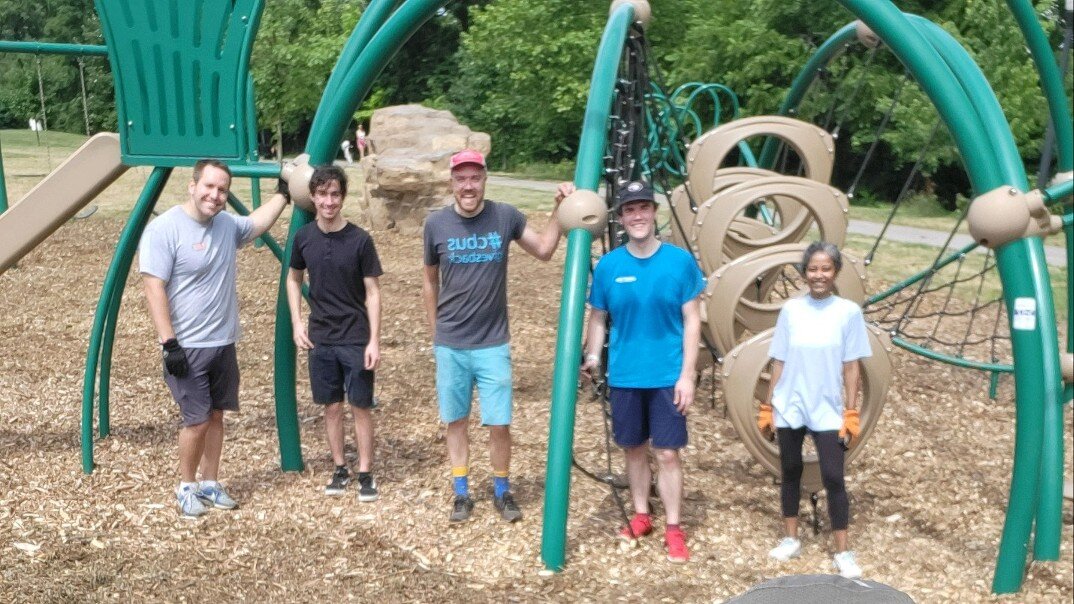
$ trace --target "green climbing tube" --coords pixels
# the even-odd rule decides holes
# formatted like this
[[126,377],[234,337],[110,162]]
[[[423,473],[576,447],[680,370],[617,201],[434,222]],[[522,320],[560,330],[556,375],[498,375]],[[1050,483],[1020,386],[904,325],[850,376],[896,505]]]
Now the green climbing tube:
[[[125,279],[126,273],[120,274],[122,254],[117,252],[108,270],[96,310],[90,340],[84,377],[81,425],[82,465],[84,473],[89,474],[93,472],[93,430],[94,388],[105,321],[112,296],[116,289],[116,281],[121,278]],[[150,175],[142,192],[120,237],[117,247],[118,251],[136,247],[141,233],[171,172],[171,168],[156,167]]]
[[[591,234],[583,229],[574,229],[568,234],[567,254],[563,281],[552,394],[542,533],[541,556],[546,570],[561,571],[564,567],[570,482],[570,467],[572,455],[578,372],[581,359],[582,326],[590,260]],[[598,190],[607,135],[606,131],[615,92],[615,81],[624,43],[634,16],[633,6],[625,3],[612,14],[602,36],[592,76],[576,164],[575,184],[578,189]]]

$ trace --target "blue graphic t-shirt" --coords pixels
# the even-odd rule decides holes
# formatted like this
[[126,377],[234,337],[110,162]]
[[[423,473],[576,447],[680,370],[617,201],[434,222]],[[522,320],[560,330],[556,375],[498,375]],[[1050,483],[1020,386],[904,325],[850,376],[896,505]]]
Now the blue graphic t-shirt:
[[521,237],[526,225],[525,215],[512,206],[485,200],[482,212],[470,219],[459,215],[451,205],[429,214],[424,227],[424,263],[428,266],[439,266],[440,278],[435,344],[454,348],[471,349],[501,345],[509,341],[506,288],[508,253],[509,243]]
[[705,280],[693,257],[683,249],[663,243],[649,258],[635,258],[624,244],[601,258],[594,272],[589,301],[592,307],[608,312],[611,324],[609,339],[609,385],[621,388],[662,388],[674,386],[680,375],[683,359],[683,330],[682,305],[696,297],[704,290]]

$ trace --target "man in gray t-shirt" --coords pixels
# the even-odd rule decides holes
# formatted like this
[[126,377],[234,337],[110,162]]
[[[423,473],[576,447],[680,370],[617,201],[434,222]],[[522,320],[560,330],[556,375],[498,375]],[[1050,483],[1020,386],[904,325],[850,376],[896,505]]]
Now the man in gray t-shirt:
[[[468,481],[469,436],[468,425],[474,384],[478,387],[482,422],[490,430],[490,460],[493,471],[494,505],[505,520],[512,522],[522,517],[511,493],[508,474],[511,451],[510,433],[512,389],[506,292],[508,248],[511,241],[517,241],[521,248],[540,260],[548,261],[556,249],[561,233],[555,210],[547,227],[539,233],[527,225],[524,215],[513,207],[484,199],[487,172],[483,155],[466,149],[452,156],[450,163],[454,203],[429,215],[424,226],[424,270],[423,297],[433,338],[437,369],[436,381],[441,420],[447,424],[446,437],[455,497],[450,519],[457,522],[468,519],[473,507]],[[575,189],[571,183],[561,183],[554,198],[556,207]]]
[[[201,160],[195,164],[186,202],[163,213],[148,225],[140,241],[139,260],[149,312],[163,349],[165,381],[180,409],[183,425],[178,436],[180,483],[176,493],[182,516],[193,519],[207,511],[207,506],[231,510],[236,504],[217,481],[224,434],[223,411],[238,409],[239,376],[235,344],[240,336],[236,282],[236,250],[265,232],[278,219],[289,199],[285,185],[281,185],[270,201],[243,218],[222,211],[230,193],[231,173],[226,165],[216,160]],[[197,482],[199,469],[203,480]]]

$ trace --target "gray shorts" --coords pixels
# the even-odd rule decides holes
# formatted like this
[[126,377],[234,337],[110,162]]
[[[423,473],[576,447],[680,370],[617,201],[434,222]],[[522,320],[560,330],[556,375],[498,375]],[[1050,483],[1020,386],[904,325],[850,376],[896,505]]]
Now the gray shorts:
[[212,410],[238,411],[239,407],[238,397],[239,383],[239,371],[235,343],[224,346],[205,348],[184,348],[191,369],[185,378],[177,378],[164,371],[164,379],[180,409],[184,426],[194,426],[208,421]]

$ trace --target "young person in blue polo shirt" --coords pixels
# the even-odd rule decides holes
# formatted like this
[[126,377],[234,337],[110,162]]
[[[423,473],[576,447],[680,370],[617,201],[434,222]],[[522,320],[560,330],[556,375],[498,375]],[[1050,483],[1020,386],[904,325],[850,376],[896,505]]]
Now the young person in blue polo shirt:
[[650,186],[634,181],[623,188],[613,205],[629,241],[602,257],[595,268],[589,302],[591,307],[582,372],[591,377],[600,366],[601,352],[610,328],[607,371],[615,442],[623,448],[635,514],[620,536],[631,541],[653,532],[648,499],[651,476],[649,461],[650,446],[658,464],[657,486],[666,514],[665,544],[669,561],[681,563],[689,560],[685,534],[680,525],[683,473],[679,450],[687,444],[686,414],[694,399],[696,358],[700,339],[700,314],[698,298],[706,283],[693,257],[686,251],[656,239],[656,201]]
[[[372,474],[374,451],[373,399],[374,373],[380,362],[379,341],[381,308],[379,278],[383,272],[373,240],[365,230],[347,221],[341,212],[347,189],[347,178],[342,168],[332,165],[315,168],[309,186],[316,212],[315,221],[303,226],[295,235],[286,287],[296,346],[308,352],[311,388],[314,402],[324,407],[326,434],[335,469],[324,493],[342,496],[351,478],[344,456],[344,394],[351,407],[358,457],[358,501],[371,502],[378,498],[378,490]],[[309,274],[309,302],[311,308],[308,331],[301,317],[301,287],[307,270]]]

